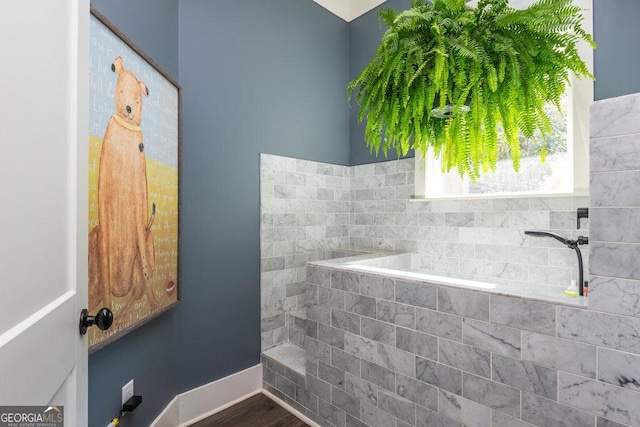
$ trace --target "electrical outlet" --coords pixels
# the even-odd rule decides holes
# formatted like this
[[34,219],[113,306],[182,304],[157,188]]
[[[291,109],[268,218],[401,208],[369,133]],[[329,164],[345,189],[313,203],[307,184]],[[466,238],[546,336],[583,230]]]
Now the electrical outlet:
[[122,387],[122,403],[124,406],[124,403],[132,397],[133,397],[134,393],[134,381],[132,378],[127,384]]

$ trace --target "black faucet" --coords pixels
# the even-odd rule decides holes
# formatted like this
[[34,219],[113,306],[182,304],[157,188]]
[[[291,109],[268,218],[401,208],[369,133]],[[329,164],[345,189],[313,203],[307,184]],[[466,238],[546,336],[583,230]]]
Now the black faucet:
[[539,237],[550,237],[556,239],[569,248],[575,250],[578,259],[579,287],[579,295],[584,296],[584,280],[583,261],[581,252],[578,245],[584,245],[588,244],[588,237],[579,236],[576,240],[572,240],[553,232],[536,230],[534,231],[525,231],[524,234]]

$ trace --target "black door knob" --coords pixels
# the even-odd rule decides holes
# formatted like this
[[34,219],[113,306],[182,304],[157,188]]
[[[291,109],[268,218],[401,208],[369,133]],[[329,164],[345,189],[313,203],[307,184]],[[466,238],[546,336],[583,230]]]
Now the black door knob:
[[113,314],[110,309],[106,308],[101,308],[95,316],[90,316],[87,309],[82,309],[80,316],[79,329],[80,335],[85,335],[87,331],[88,327],[95,325],[101,330],[106,330],[112,325],[113,321]]

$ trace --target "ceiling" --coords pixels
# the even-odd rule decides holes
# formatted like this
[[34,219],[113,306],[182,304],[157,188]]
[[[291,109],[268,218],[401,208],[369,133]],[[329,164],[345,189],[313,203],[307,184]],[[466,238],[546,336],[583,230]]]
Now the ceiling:
[[[381,4],[387,0],[313,0],[317,3],[341,18],[348,22],[353,20]],[[524,8],[529,6],[536,0],[510,0],[510,6],[517,8]],[[476,6],[479,0],[467,0],[471,6]]]
[[346,21],[349,22],[365,13],[386,1],[387,0],[313,0],[317,3],[341,18]]

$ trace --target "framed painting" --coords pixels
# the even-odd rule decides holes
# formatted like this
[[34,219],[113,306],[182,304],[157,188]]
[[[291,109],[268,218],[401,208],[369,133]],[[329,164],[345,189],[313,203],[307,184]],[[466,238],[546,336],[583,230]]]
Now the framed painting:
[[110,308],[114,316],[113,326],[105,331],[89,328],[89,353],[94,352],[174,307],[179,302],[179,229],[180,193],[181,97],[180,86],[164,71],[92,6],[90,20],[89,179],[89,312],[93,314],[102,307]]

